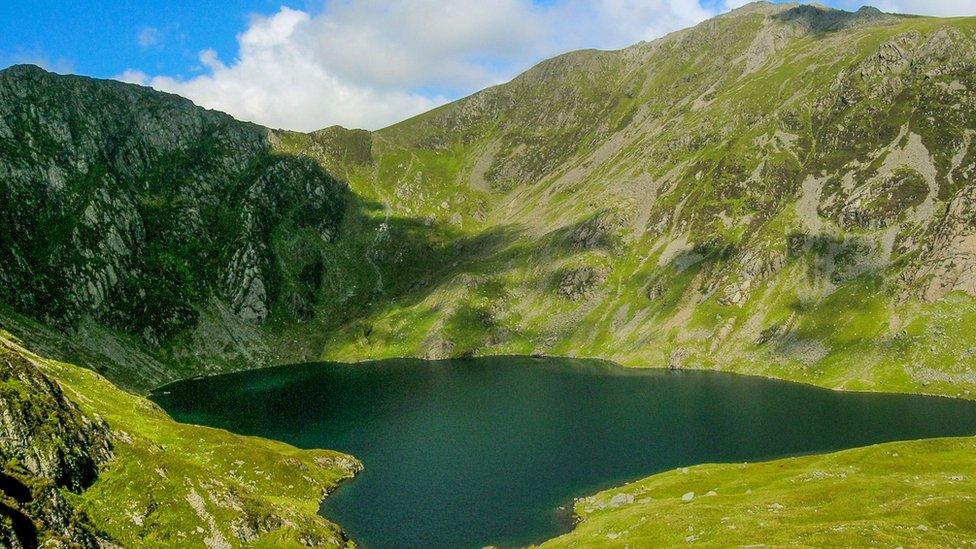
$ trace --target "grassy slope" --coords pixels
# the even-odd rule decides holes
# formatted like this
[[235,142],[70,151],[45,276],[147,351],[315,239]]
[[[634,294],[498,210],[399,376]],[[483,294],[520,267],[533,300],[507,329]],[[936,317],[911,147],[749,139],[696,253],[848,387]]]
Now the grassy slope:
[[[834,388],[928,393],[967,397],[976,392],[972,338],[976,321],[976,298],[958,291],[932,303],[914,298],[901,275],[920,258],[915,252],[885,256],[886,230],[840,224],[834,217],[818,216],[819,231],[812,231],[798,212],[804,173],[822,173],[831,182],[848,175],[870,182],[892,146],[899,146],[898,128],[920,133],[941,170],[946,145],[918,117],[899,110],[904,103],[923,113],[926,90],[937,83],[915,84],[906,76],[905,91],[890,104],[844,111],[834,122],[861,129],[880,116],[892,130],[843,158],[810,141],[841,139],[832,123],[816,129],[811,106],[826,92],[838,70],[856,71],[893,37],[917,34],[923,40],[947,30],[971,38],[976,20],[905,19],[832,33],[795,36],[752,73],[741,77],[741,61],[717,68],[704,58],[681,59],[686,48],[668,46],[679,39],[707,41],[722,35],[718,59],[748,49],[764,17],[750,13],[718,20],[657,46],[640,45],[611,56],[643,59],[622,67],[588,52],[571,62],[583,64],[544,89],[581,89],[578,96],[558,99],[573,107],[570,126],[588,128],[584,135],[566,134],[565,126],[538,113],[535,79],[543,81],[555,71],[546,65],[510,83],[379,132],[372,145],[377,167],[346,174],[353,190],[398,216],[432,219],[460,244],[456,260],[428,264],[432,273],[422,291],[376,293],[377,303],[322,340],[319,357],[344,360],[395,356],[534,353],[606,358],[634,367],[665,367],[677,355],[683,365],[777,377]],[[525,180],[511,189],[486,190],[472,182],[485,151],[498,141],[522,142],[540,157],[570,151],[537,176],[532,159],[511,158],[495,166],[520,168]],[[741,257],[746,250],[762,250],[762,258],[781,257],[785,267],[755,278],[740,304],[722,303],[725,290],[740,279]],[[604,271],[606,280],[575,301],[555,292],[565,273],[585,266]],[[699,92],[694,79],[713,70],[717,84],[710,104],[695,110],[680,99]],[[898,243],[932,238],[924,228],[902,219],[895,225]],[[609,218],[603,240],[592,246],[575,245],[576,234]],[[787,116],[796,116],[798,141],[792,149],[773,139]],[[695,130],[708,136],[703,145],[667,152]],[[510,97],[518,99],[483,119],[471,114]],[[971,76],[946,70],[939,82],[970,81]],[[804,237],[799,249],[789,249],[790,236]],[[601,123],[611,128],[596,138],[592,134]],[[757,180],[738,184],[761,166]],[[651,287],[662,288],[660,297],[647,298]],[[478,238],[489,233],[504,236],[496,241]],[[969,118],[952,124],[974,125]]]
[[[642,547],[696,544],[713,547],[740,545],[795,546],[889,546],[968,547],[976,535],[976,516],[973,511],[976,482],[976,439],[966,438],[892,443],[822,455],[807,456],[754,464],[702,465],[660,474],[579,500],[574,508],[583,521],[572,532],[544,543],[543,547]],[[690,503],[681,499],[688,492],[695,492]]]
[[0,353],[23,353],[44,373],[59,383],[67,396],[78,404],[84,413],[101,416],[113,431],[113,449],[116,457],[105,466],[94,485],[80,494],[65,494],[80,511],[86,513],[93,524],[115,542],[127,547],[151,547],[222,546],[221,540],[236,547],[246,539],[251,545],[275,547],[311,544],[345,545],[340,529],[316,514],[322,497],[350,476],[358,463],[349,456],[326,450],[300,450],[279,442],[241,436],[221,430],[175,423],[150,401],[119,389],[94,372],[68,364],[43,359],[26,351],[4,332],[0,332]]

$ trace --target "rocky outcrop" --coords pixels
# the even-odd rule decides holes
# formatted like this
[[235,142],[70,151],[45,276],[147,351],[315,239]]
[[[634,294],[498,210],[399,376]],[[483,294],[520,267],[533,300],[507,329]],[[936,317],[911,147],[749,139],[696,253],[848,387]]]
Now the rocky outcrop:
[[959,192],[949,205],[945,215],[935,228],[931,251],[921,262],[915,274],[915,279],[922,284],[922,297],[930,301],[938,299],[951,291],[962,291],[976,296],[976,187],[969,187]]
[[579,268],[571,269],[563,273],[558,281],[557,294],[561,297],[576,301],[584,298],[589,295],[592,291],[607,279],[607,270],[593,267],[581,267]]
[[76,514],[60,490],[79,492],[92,484],[98,475],[99,466],[113,458],[109,429],[102,420],[86,416],[62,392],[59,386],[42,373],[31,361],[2,343],[0,347],[0,538],[7,547],[36,547],[43,539],[78,547],[98,547],[98,539],[82,515]]
[[89,486],[97,475],[98,465],[110,459],[112,454],[107,425],[99,420],[93,420],[82,414],[77,407],[65,397],[59,386],[44,375],[29,361],[5,348],[0,348],[0,433],[0,451],[6,460],[12,459],[31,474],[49,478],[61,487],[77,491]]
[[619,217],[615,212],[607,211],[594,216],[577,227],[571,234],[571,243],[574,248],[586,250],[612,246],[614,239],[614,231],[618,229],[621,224]]
[[276,228],[309,229],[319,238],[305,245],[311,251],[336,238],[344,209],[345,189],[312,161],[279,153],[274,146],[281,140],[268,129],[236,121],[221,113],[201,109],[185,99],[118,82],[52,75],[32,66],[15,66],[0,72],[0,259],[0,299],[26,315],[69,329],[86,316],[155,345],[193,327],[212,297],[227,300],[240,318],[257,323],[266,321],[280,295],[282,263],[270,241]]
[[224,284],[226,293],[233,308],[242,319],[262,322],[268,317],[268,296],[262,274],[264,266],[261,261],[266,254],[258,252],[251,242],[247,242],[243,247],[235,252],[228,266]]
[[737,271],[731,278],[730,282],[725,288],[719,301],[724,304],[741,306],[747,299],[753,289],[763,281],[779,272],[785,264],[786,260],[785,254],[777,251],[769,251],[759,247],[748,251],[739,258]]

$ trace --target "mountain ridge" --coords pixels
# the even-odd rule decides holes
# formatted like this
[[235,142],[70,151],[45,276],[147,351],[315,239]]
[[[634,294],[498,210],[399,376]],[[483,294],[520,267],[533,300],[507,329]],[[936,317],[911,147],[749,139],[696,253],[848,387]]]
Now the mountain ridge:
[[[794,98],[794,103],[798,104],[798,108],[785,109],[780,106],[781,116],[785,120],[774,120],[780,127],[766,136],[756,136],[766,140],[767,145],[781,150],[779,154],[783,154],[788,145],[797,143],[804,144],[801,138],[807,141],[807,148],[812,141],[812,136],[809,138],[791,133],[804,128],[803,124],[809,124],[813,119],[802,120],[797,117],[797,111],[801,109],[810,110],[811,106],[825,112],[832,108],[841,114],[852,109],[847,108],[847,103],[853,104],[860,103],[866,110],[858,117],[873,116],[880,116],[866,109],[891,108],[883,105],[897,106],[902,102],[894,100],[897,93],[903,92],[893,87],[902,85],[900,79],[904,77],[899,74],[908,69],[913,72],[919,70],[910,68],[911,64],[934,63],[941,63],[938,57],[944,55],[947,45],[957,39],[962,40],[961,46],[964,52],[972,47],[968,40],[967,35],[951,27],[952,23],[948,20],[908,17],[884,17],[878,24],[877,14],[869,10],[861,10],[861,14],[868,17],[874,24],[858,27],[857,31],[864,35],[862,39],[868,41],[868,51],[859,52],[854,55],[860,67],[855,64],[853,69],[859,71],[857,78],[866,80],[870,78],[879,81],[880,85],[873,90],[864,91],[861,85],[850,76],[841,75],[833,82],[825,81],[822,85],[826,93],[817,89],[813,91],[818,95],[804,104]],[[452,147],[460,148],[469,147],[471,142],[483,138],[478,136],[491,135],[490,131],[497,131],[498,124],[505,124],[504,120],[495,123],[495,130],[489,129],[480,134],[476,133],[476,137],[463,137],[451,144],[437,139],[437,135],[451,135],[458,126],[463,130],[459,133],[463,136],[464,127],[461,123],[471,118],[471,111],[477,116],[479,109],[492,107],[490,101],[495,100],[498,104],[506,105],[512,102],[506,102],[506,97],[497,98],[499,88],[492,88],[467,99],[463,99],[456,103],[437,109],[426,115],[421,115],[387,129],[379,132],[382,138],[385,131],[388,136],[392,134],[391,139],[395,139],[405,134],[413,133],[413,135],[407,135],[407,148],[415,145],[415,150],[409,154],[415,155],[419,154],[418,149],[425,154],[431,153],[446,156]],[[512,151],[516,154],[510,154],[508,158],[503,158],[500,163],[497,159],[492,158],[486,162],[482,162],[486,156],[497,156],[497,154],[481,155],[481,159],[469,160],[466,169],[471,171],[466,173],[464,169],[455,171],[452,178],[430,178],[434,181],[427,180],[427,191],[432,187],[431,183],[440,184],[447,186],[462,187],[467,179],[474,180],[483,178],[487,175],[489,187],[493,183],[499,185],[502,196],[508,190],[504,181],[499,182],[506,174],[510,174],[514,163],[515,173],[533,181],[539,179],[539,173],[546,173],[551,179],[555,177],[552,165],[543,165],[539,170],[530,165],[524,166],[517,165],[522,161],[518,156],[518,151]],[[838,210],[838,205],[830,206],[834,211],[826,212],[815,212],[812,216],[804,209],[799,214],[807,216],[800,222],[804,224],[809,222],[816,229],[822,226],[820,213],[826,213],[828,217],[840,215],[842,217],[840,231],[852,233],[839,242],[831,242],[832,237],[824,236],[811,239],[803,236],[801,240],[794,242],[802,248],[793,251],[803,251],[800,249],[811,247],[815,248],[826,246],[828,251],[832,247],[839,252],[850,255],[860,244],[855,240],[861,238],[857,233],[862,231],[870,233],[872,227],[879,228],[883,225],[889,228],[892,224],[891,213],[880,213],[879,221],[875,221],[865,218],[858,218],[857,207],[853,205],[847,206],[840,206],[841,210],[848,208],[846,212]],[[760,28],[770,27],[772,31],[779,32],[780,39],[787,41],[779,46],[773,44],[771,48],[759,49],[763,56],[773,56],[774,62],[781,65],[784,61],[776,60],[777,47],[788,48],[790,41],[806,41],[810,44],[830,44],[836,42],[838,47],[842,44],[847,45],[849,38],[835,32],[831,35],[811,35],[805,27],[801,28],[802,33],[799,38],[795,35],[796,29],[787,25],[792,24],[792,18],[785,24],[777,19],[772,21],[764,15],[765,22],[758,21],[756,17],[750,17]],[[875,134],[874,138],[878,143],[870,146],[875,147],[874,151],[881,151],[877,154],[884,153],[886,149],[898,149],[896,157],[909,159],[909,163],[922,159],[929,154],[927,150],[920,154],[919,142],[931,137],[936,128],[924,128],[930,134],[924,138],[920,136],[914,142],[907,131],[902,135],[903,126],[893,124],[889,127],[883,127],[884,134]],[[790,166],[788,161],[779,158],[779,163],[790,170],[782,173],[783,183],[773,181],[767,184],[769,189],[775,192],[769,195],[784,193],[784,198],[799,197],[801,209],[807,207],[807,199],[804,195],[805,191],[801,188],[805,185],[810,188],[811,193],[823,194],[822,190],[817,188],[818,184],[805,181],[801,174],[793,175],[802,170],[807,170],[800,165]],[[707,127],[707,133],[696,136],[694,131],[675,135],[668,141],[664,143],[666,150],[662,153],[664,163],[668,164],[667,156],[675,156],[675,152],[682,154],[686,151],[698,148],[709,142],[723,141],[728,139],[727,134],[723,134],[721,129],[716,134],[714,129]],[[743,56],[743,51],[747,52],[754,48],[756,44],[764,45],[764,40],[757,40],[757,34],[746,33],[730,53],[729,58],[738,61],[732,64],[738,66],[745,65],[744,69],[737,69],[731,72],[729,77],[733,84],[741,78],[757,78],[754,69],[758,66],[749,66],[759,62],[758,67],[762,67],[763,61],[761,55],[759,61],[750,61],[747,56]],[[748,280],[753,279],[766,277],[763,273],[770,271],[779,271],[785,264],[783,256],[792,253],[788,245],[790,234],[783,234],[780,246],[779,258],[774,257],[758,265],[748,265],[754,260],[747,258],[743,259],[746,263],[741,266],[745,279],[744,283],[751,284]],[[532,130],[519,130],[530,132],[528,137],[523,133],[512,133],[502,136],[510,142],[520,143],[520,147],[529,152],[523,152],[522,157],[529,157],[528,162],[536,161],[540,158],[545,158],[548,153],[549,142],[553,141],[552,136],[546,136],[540,140],[543,144],[538,147],[544,149],[542,153],[531,149],[535,144],[534,139],[540,139],[532,134]],[[540,204],[539,200],[532,196],[534,189],[524,187],[517,191],[521,194],[517,197],[508,197],[510,204],[524,204],[525,217],[532,217],[535,212],[559,212],[559,205],[547,204]],[[654,48],[662,48],[662,44],[670,44],[677,41],[682,48],[684,43],[695,43],[696,40],[700,41],[709,39],[708,33],[720,32],[708,26],[714,27],[722,22],[720,17],[718,22],[714,21],[687,31],[681,32],[675,37],[659,42]],[[708,110],[710,104],[714,103],[714,98],[708,96],[715,94],[702,84],[692,97],[697,97],[694,101],[686,100],[686,113],[704,110]],[[838,123],[838,127],[846,127],[849,135],[843,135],[828,126],[824,125],[822,130],[837,135],[829,137],[834,140],[850,140],[852,135],[867,127],[867,118],[854,119],[854,124]],[[921,50],[921,55],[927,56],[928,61],[921,59],[916,62],[905,57],[907,44],[919,41],[923,36],[915,27],[929,27],[927,41]],[[566,142],[575,144],[567,146],[563,151],[555,153],[557,157],[554,164],[559,164],[559,153],[569,156],[578,155],[585,156],[589,151],[581,150],[576,143],[586,142],[587,137],[575,134],[569,137]],[[606,139],[616,127],[612,124],[603,124],[613,128],[603,128],[604,135],[595,139],[592,143],[602,142],[604,149],[599,153],[604,155],[621,154],[612,152],[614,148],[620,149],[619,145],[614,144],[612,139]],[[570,189],[580,178],[571,172],[575,169],[569,166],[557,168],[565,173],[568,169],[570,176],[561,181],[557,179],[551,186],[564,186],[566,192],[582,192],[579,188]],[[724,176],[738,177],[749,181],[750,175],[763,176],[762,172],[753,172],[757,162],[747,168],[736,168],[739,172],[731,172]],[[739,302],[745,297],[746,293],[734,285],[726,299],[731,303]],[[867,267],[863,263],[873,261],[869,258],[863,258],[857,261],[862,264],[853,266],[853,272],[839,275],[843,277],[855,277]],[[954,89],[956,93],[960,92],[959,86],[965,87],[960,80],[940,83],[941,89],[946,90]],[[622,189],[629,192],[633,187],[644,186],[645,195],[649,193],[654,186],[659,184],[652,181],[645,183],[634,184],[629,182],[625,182],[631,189]],[[963,146],[966,143],[959,143],[953,151],[952,157],[961,153],[960,159],[966,156],[968,148]],[[840,95],[845,103],[832,103],[832,98],[836,97],[844,86],[849,87],[848,96]],[[601,275],[597,273],[594,279],[590,271],[583,271],[577,276],[582,281],[599,279]],[[515,123],[525,120],[530,120],[526,125],[531,127],[546,126],[542,124],[537,124],[535,118],[529,117],[518,117]],[[568,85],[562,85],[557,81],[548,83],[562,90],[575,90],[580,86]],[[613,118],[612,108],[605,108],[601,113],[601,120],[605,121]],[[702,198],[709,200],[709,195],[715,196],[714,190],[705,188],[698,191],[691,191],[701,193]],[[927,199],[918,204],[905,203],[909,207],[918,207],[928,208],[937,201],[926,202]],[[761,113],[761,109],[765,109],[765,103],[761,103],[755,108],[760,111],[755,115],[759,120],[771,118]],[[710,208],[710,215],[731,215],[728,210],[723,211],[717,208]],[[588,126],[584,123],[580,123],[579,119],[571,119],[570,126],[576,129]],[[914,183],[907,181],[898,184],[907,192],[914,192],[909,190]],[[801,235],[810,228],[800,224],[793,232]],[[738,14],[737,20],[745,20],[750,18],[748,11]],[[963,288],[968,287],[964,281],[961,285],[954,282],[945,286],[952,288],[958,287]],[[823,158],[817,162],[839,162],[822,153]],[[412,210],[423,210],[425,205],[418,204],[406,206]],[[658,286],[647,287],[648,294],[654,294],[659,293]],[[650,113],[651,118],[658,116],[666,106],[659,106],[656,112]],[[539,117],[545,116],[545,110],[537,109],[532,116]],[[891,142],[908,138],[905,144],[888,146]],[[724,250],[730,250],[727,245],[720,244],[714,253],[718,253]],[[637,213],[638,219],[646,219],[654,213]],[[946,292],[936,289],[930,298],[936,298]],[[720,226],[713,229],[719,234],[731,228]],[[466,154],[470,156],[479,157],[479,150],[472,153],[460,152],[462,157]],[[807,13],[813,11],[822,13],[814,8],[802,8],[800,12]],[[958,207],[966,208],[960,204],[965,201],[965,197],[961,196],[957,198]],[[649,102],[641,102],[641,108],[648,112]],[[740,193],[734,186],[723,192]],[[927,390],[920,386],[928,381],[923,381],[912,390]],[[927,170],[931,175],[931,170],[928,165],[920,165],[923,171]],[[871,246],[886,243],[885,239],[881,237],[880,242],[876,241]],[[703,170],[693,174],[700,177],[709,170]],[[773,210],[760,204],[762,211],[772,212]],[[611,169],[619,169],[620,162],[614,158],[613,163],[618,164]],[[741,125],[742,117],[737,121],[733,118],[732,123]],[[633,200],[637,198],[632,195],[630,197],[624,196],[625,200]],[[429,134],[435,135],[432,141],[424,136]],[[849,150],[856,152],[858,145],[853,145]],[[896,40],[890,40],[889,33],[896,35]],[[725,166],[719,165],[720,169],[727,170],[732,166]],[[490,143],[484,148],[492,152],[492,147]],[[949,155],[942,151],[943,158],[939,161],[945,162],[944,158]],[[806,155],[817,152],[807,150],[802,154]],[[927,176],[929,180],[930,191],[932,186],[931,181],[933,176]],[[586,102],[587,107],[592,107],[593,101]],[[938,178],[945,177],[937,172],[934,177]],[[938,168],[936,172],[943,171],[949,171],[945,168]],[[783,9],[782,13],[789,13],[791,9]],[[727,201],[729,199],[718,195],[719,199]],[[808,379],[803,380],[818,383],[815,379]],[[601,55],[599,53],[585,54],[591,56]],[[594,351],[594,356],[601,356],[598,351]],[[880,115],[884,124],[886,115]],[[626,116],[620,116],[620,120],[627,120]],[[680,202],[673,202],[674,206],[680,206]],[[964,55],[957,54],[957,57],[965,59]],[[905,196],[907,200],[911,201],[916,199]],[[774,10],[782,8],[765,6]],[[622,102],[615,99],[617,107]],[[814,209],[819,210],[822,208],[817,204]],[[770,67],[768,63],[765,71],[769,72]],[[551,188],[544,193],[552,194]],[[635,116],[639,117],[642,113],[638,111]],[[487,118],[494,121],[495,117],[489,116]],[[877,237],[872,235],[867,242]],[[927,267],[918,267],[920,272]],[[632,127],[634,118],[629,119]],[[482,212],[475,212],[474,218]],[[755,337],[759,339],[761,335],[756,333]],[[945,185],[940,184],[940,188],[945,189]],[[592,192],[598,193],[602,191],[598,189]],[[692,258],[700,254],[694,252]],[[692,187],[697,186],[701,189],[702,185],[692,185]],[[453,131],[441,131],[445,128]],[[942,144],[936,143],[936,149]],[[717,150],[715,154],[724,154]],[[914,174],[921,177],[921,172]],[[670,358],[664,363],[671,363]],[[571,275],[571,277],[577,277],[576,273]],[[852,17],[858,14],[847,14]],[[557,111],[562,115],[565,111]],[[720,171],[716,175],[723,176]],[[955,277],[951,273],[948,278]],[[847,197],[842,200],[852,200]],[[715,51],[709,50],[710,55]],[[785,183],[792,178],[788,185]],[[578,205],[570,204],[573,208]],[[833,285],[828,281],[827,286]],[[495,181],[491,181],[493,174]],[[887,183],[880,183],[880,185],[887,185]],[[653,130],[660,133],[662,130]],[[699,261],[694,258],[690,261]],[[527,75],[532,74],[531,69]],[[484,184],[479,187],[484,189]],[[927,80],[930,76],[924,76]],[[787,84],[782,82],[780,86]],[[951,120],[954,117],[946,117]],[[870,135],[869,131],[864,135]],[[730,194],[730,198],[736,194]],[[509,213],[513,210],[505,210]],[[697,223],[702,224],[701,219]],[[941,282],[934,286],[940,286]],[[525,100],[524,96],[519,98]],[[961,133],[968,135],[965,131]],[[833,12],[826,12],[828,15]],[[970,123],[963,123],[964,126]],[[862,149],[866,148],[861,144]],[[848,158],[845,162],[851,161]],[[388,180],[394,177],[387,177]],[[899,25],[902,30],[898,30]],[[498,177],[499,173],[503,177]],[[569,201],[564,199],[564,203]],[[563,207],[568,209],[568,205]],[[566,280],[571,283],[571,279]],[[654,361],[658,364],[662,363]]]
[[[803,292],[829,297],[840,282],[881,274],[896,255],[902,258],[897,293],[933,302],[951,290],[972,291],[965,225],[969,201],[947,178],[970,163],[969,131],[957,136],[906,115],[908,93],[919,99],[929,78],[942,78],[936,91],[949,98],[969,95],[959,60],[972,50],[971,21],[887,15],[868,8],[853,13],[810,6],[756,3],[653,41],[614,51],[571,52],[542,62],[512,80],[375,132],[332,127],[307,134],[240,125],[263,153],[338,181],[331,252],[300,238],[289,249],[307,259],[292,267],[269,239],[242,247],[236,273],[223,289],[204,289],[189,314],[210,326],[187,340],[188,320],[150,345],[123,343],[112,331],[131,331],[124,318],[105,333],[96,312],[89,352],[108,346],[150,352],[157,383],[175,379],[168,362],[191,360],[191,368],[240,367],[243,362],[289,361],[285,341],[312,337],[315,341],[290,359],[415,355],[436,357],[485,352],[542,352],[613,358],[627,364],[639,363],[610,339],[588,345],[570,344],[571,326],[604,307],[600,322],[619,315],[629,334],[641,323],[660,334],[624,344],[635,350],[658,350],[642,360],[646,365],[687,365],[701,358],[689,330],[676,330],[682,316],[712,307],[742,309],[756,289],[797,261],[825,266],[829,280],[811,279]],[[772,339],[789,350],[798,337],[805,356],[829,358],[831,344],[803,337],[795,312],[758,330],[725,313],[722,324],[696,328],[718,334],[747,328],[749,342]],[[331,263],[330,290],[303,287],[299,270]],[[535,326],[534,314],[504,303],[513,292],[532,298],[552,323]],[[895,234],[916,222],[901,217],[896,209],[911,209],[936,236]],[[607,298],[605,288],[612,274],[642,296]],[[789,378],[834,386],[849,380],[820,381],[803,366]],[[920,237],[942,243],[932,259],[923,260]],[[199,348],[217,332],[230,350]],[[481,273],[477,262],[493,263],[507,281]],[[484,337],[462,330],[465,315],[482,319],[473,325]],[[964,128],[972,122],[957,110],[945,118]],[[524,246],[541,238],[546,243],[540,257]],[[954,71],[952,80],[919,72],[926,63],[930,72]],[[285,295],[277,295],[276,280],[288,270]],[[703,291],[667,296],[693,282]],[[851,185],[846,178],[873,178],[871,185]],[[499,296],[481,295],[486,284],[503,290]],[[817,146],[823,142],[848,152],[841,156]],[[929,391],[927,378],[912,385],[912,391]],[[253,278],[257,255],[268,266]],[[365,308],[357,313],[345,310],[351,299]],[[32,317],[29,303],[14,307]],[[137,378],[125,381],[130,386],[147,386]],[[851,264],[838,273],[838,258]],[[833,115],[836,126],[819,122]]]

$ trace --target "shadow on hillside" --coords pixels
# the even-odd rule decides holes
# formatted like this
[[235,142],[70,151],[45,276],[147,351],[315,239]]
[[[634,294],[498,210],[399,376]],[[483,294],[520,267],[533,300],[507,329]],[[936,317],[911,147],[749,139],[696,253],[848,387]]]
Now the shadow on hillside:
[[354,206],[343,228],[338,245],[355,257],[362,258],[358,265],[351,265],[352,269],[369,276],[360,278],[368,283],[381,279],[382,285],[358,285],[356,297],[343,301],[343,307],[335,307],[332,312],[337,316],[324,320],[332,327],[366,319],[393,307],[408,308],[417,305],[445,285],[467,278],[467,283],[502,277],[507,273],[524,267],[558,262],[568,257],[587,252],[573,239],[592,219],[588,218],[541,235],[533,234],[532,228],[516,224],[495,226],[476,232],[464,231],[456,225],[434,220],[402,216],[385,216],[385,206],[349,192]]
[[871,257],[875,251],[875,244],[869,239],[855,235],[844,237],[822,234],[810,234],[799,232],[792,232],[787,237],[787,260],[792,263],[806,262],[808,280],[815,283],[819,280],[826,280],[833,284],[838,285],[875,270],[876,266],[872,264]]

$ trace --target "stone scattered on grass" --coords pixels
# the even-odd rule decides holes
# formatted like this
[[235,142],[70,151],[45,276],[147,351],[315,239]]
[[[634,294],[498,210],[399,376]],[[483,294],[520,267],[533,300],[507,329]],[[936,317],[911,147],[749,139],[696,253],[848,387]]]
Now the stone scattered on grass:
[[633,503],[634,499],[633,495],[621,493],[615,495],[610,499],[609,506],[612,507],[618,507],[627,504]]

